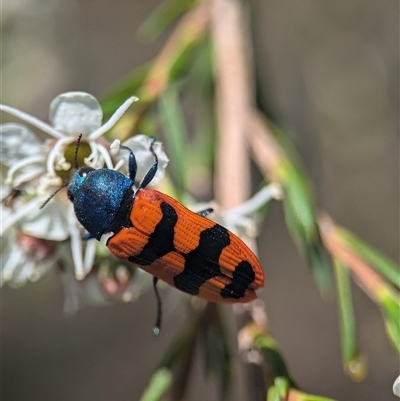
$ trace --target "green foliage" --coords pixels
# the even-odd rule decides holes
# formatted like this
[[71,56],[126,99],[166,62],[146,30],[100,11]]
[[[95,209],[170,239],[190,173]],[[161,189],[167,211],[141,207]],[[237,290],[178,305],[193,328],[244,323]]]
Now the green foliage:
[[147,19],[140,27],[138,33],[141,38],[150,42],[156,39],[178,18],[193,6],[196,2],[196,0],[169,0],[162,3]]
[[328,398],[309,394],[290,388],[287,379],[281,377],[277,377],[273,385],[269,387],[267,395],[267,401],[335,401],[335,400]]
[[350,274],[347,268],[342,265],[340,261],[336,260],[334,264],[336,280],[339,312],[339,319],[341,335],[342,357],[345,369],[348,369],[349,365],[357,356],[356,337],[355,320],[352,300]]
[[[173,192],[181,200],[187,199],[190,168],[199,166],[212,173],[217,132],[214,106],[216,94],[214,88],[216,82],[213,37],[206,28],[194,32],[183,30],[181,37],[177,37],[175,31],[167,45],[156,59],[129,74],[104,96],[102,103],[106,119],[131,95],[139,96],[140,100],[127,117],[127,125],[132,132],[139,131],[153,135],[162,130],[174,180]],[[270,140],[282,151],[282,158],[269,177],[267,172],[264,178],[279,182],[285,192],[283,201],[286,224],[300,252],[310,266],[311,273],[321,292],[325,293],[331,287],[332,279],[330,260],[333,259],[337,292],[343,365],[353,379],[359,379],[349,366],[355,361],[364,363],[358,350],[349,268],[334,252],[325,248],[319,224],[311,186],[291,139],[284,131],[275,126]],[[143,396],[141,401],[158,400],[168,391],[172,399],[183,399],[186,393],[186,388],[197,352],[203,356],[205,374],[216,376],[220,389],[220,399],[226,398],[233,373],[233,362],[226,326],[216,305],[208,305],[203,309],[193,310],[193,317],[171,344]],[[399,302],[400,274],[396,265],[346,230],[340,229],[339,235],[342,242],[370,267],[376,271],[384,284],[371,296],[381,307],[388,336],[396,349],[400,352],[400,307]],[[327,398],[307,394],[297,389],[275,341],[266,329],[256,332],[252,345],[258,350],[269,373],[264,379],[268,392],[267,401],[334,401]],[[188,11],[196,8],[197,0],[167,0],[142,26],[139,34],[149,40],[154,40],[169,26]],[[187,109],[196,110],[194,118],[186,121]]]
[[150,380],[150,382],[139,401],[158,401],[162,399],[164,395],[171,385],[172,381],[172,375],[171,371],[165,368],[161,368],[155,372]]
[[208,325],[203,325],[199,327],[200,343],[202,347],[204,359],[204,366],[206,374],[209,375],[214,374],[218,379],[220,390],[220,399],[222,400],[226,399],[233,372],[231,352],[228,342],[228,338],[223,320],[219,309],[213,306],[208,317],[209,321]]
[[340,235],[343,242],[344,242],[367,262],[377,270],[381,275],[398,288],[400,288],[400,271],[399,267],[394,262],[390,260],[372,247],[373,246],[368,245],[346,229],[340,229]]
[[159,112],[161,121],[161,125],[163,128],[167,153],[170,155],[172,162],[171,164],[176,182],[176,190],[181,200],[185,187],[185,173],[187,170],[189,152],[188,151],[188,139],[182,110],[180,106],[181,104],[177,87],[177,85],[170,85],[166,91],[161,96],[159,104]]
[[396,350],[400,355],[400,294],[394,291],[389,288],[381,288],[378,295],[380,305],[384,316],[385,325],[388,336]]
[[198,315],[185,326],[169,347],[161,361],[159,369],[166,368],[173,372],[173,378],[171,386],[174,395],[183,395],[193,364],[193,359],[195,352],[195,348],[204,358],[204,370],[207,375],[214,374],[217,378],[220,391],[220,400],[226,399],[233,371],[231,353],[225,328],[221,313],[216,305],[212,304],[208,304]]
[[298,167],[288,161],[282,165],[280,171],[284,185],[285,194],[283,202],[286,222],[289,230],[299,249],[307,261],[311,269],[313,276],[321,291],[325,292],[330,288],[331,282],[331,273],[329,259],[326,251],[322,243],[321,238],[316,220],[316,214],[308,182],[304,175]]
[[[102,105],[104,119],[107,120],[118,108],[125,101],[132,95],[136,95],[140,92],[140,88],[144,81],[152,64],[153,63],[147,63],[135,69],[124,77],[105,93],[103,95],[101,99],[101,107]],[[140,97],[139,102],[140,104]]]
[[273,337],[266,333],[261,333],[256,335],[254,339],[254,345],[259,348],[264,360],[267,362],[267,366],[271,367],[272,371],[267,374],[275,378],[282,377],[286,378],[284,382],[291,386],[296,386],[294,381],[290,376],[285,362],[280,352],[277,344]]

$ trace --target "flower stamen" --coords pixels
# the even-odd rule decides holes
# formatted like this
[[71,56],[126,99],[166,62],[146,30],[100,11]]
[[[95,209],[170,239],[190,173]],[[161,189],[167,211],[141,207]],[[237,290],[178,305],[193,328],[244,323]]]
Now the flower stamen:
[[114,170],[117,171],[125,164],[125,160],[124,159],[120,159],[114,167]]
[[120,149],[121,141],[118,139],[116,139],[111,143],[110,148],[110,152],[113,156],[117,155]]
[[49,175],[54,177],[58,176],[55,170],[55,166],[57,158],[58,156],[59,158],[61,148],[67,144],[72,142],[74,138],[61,138],[56,144],[53,149],[51,149],[48,155],[46,166],[48,174]]
[[13,185],[14,187],[18,187],[23,184],[28,182],[38,177],[45,172],[44,168],[38,168],[32,171],[28,172],[27,172],[24,174],[22,174],[14,180]]
[[2,235],[5,231],[16,223],[21,219],[39,208],[39,207],[42,202],[41,198],[37,197],[32,200],[24,205],[17,208],[15,212],[7,216],[2,222],[0,229],[0,235]]
[[250,199],[239,205],[226,211],[222,214],[224,218],[233,219],[237,219],[243,216],[252,214],[255,212],[268,202],[273,199],[279,199],[282,191],[280,186],[276,184],[271,184],[264,187]]
[[85,272],[83,267],[82,252],[82,235],[80,230],[75,222],[75,218],[72,206],[69,210],[70,217],[68,219],[69,225],[69,229],[71,240],[71,248],[74,265],[76,278],[79,279],[83,279],[85,276]]
[[84,158],[84,163],[92,167],[94,167],[96,164],[98,157],[98,152],[97,147],[95,142],[89,142],[89,144],[91,151],[90,155]]
[[21,249],[17,247],[13,247],[7,261],[2,270],[0,276],[1,281],[0,282],[1,285],[12,277],[14,270],[23,256],[23,253]]
[[40,195],[41,196],[45,196],[48,194],[48,190],[49,188],[54,186],[59,187],[63,182],[60,176],[53,176],[49,174],[45,175],[47,176],[41,176],[40,179],[40,183],[37,185],[36,190],[36,194]]
[[101,144],[99,144],[97,143],[96,145],[100,154],[101,154],[104,160],[107,167],[107,168],[112,169],[113,169],[113,163],[109,154],[108,150]]
[[36,118],[30,115],[15,108],[2,104],[0,104],[0,110],[12,115],[26,122],[46,133],[53,137],[61,139],[65,136],[56,130],[51,126]]
[[95,258],[96,245],[96,241],[94,240],[90,240],[88,241],[87,241],[84,258],[84,274],[87,275],[91,270],[93,266]]
[[135,102],[139,100],[136,96],[132,96],[122,104],[110,118],[107,122],[100,127],[89,135],[88,140],[92,141],[96,140],[113,127],[127,110],[133,102]]
[[20,169],[27,166],[31,164],[40,163],[45,161],[45,157],[41,155],[42,156],[35,156],[27,157],[18,162],[17,162],[10,167],[7,173],[6,179],[5,183],[7,184],[5,185],[10,185],[12,183],[14,174]]

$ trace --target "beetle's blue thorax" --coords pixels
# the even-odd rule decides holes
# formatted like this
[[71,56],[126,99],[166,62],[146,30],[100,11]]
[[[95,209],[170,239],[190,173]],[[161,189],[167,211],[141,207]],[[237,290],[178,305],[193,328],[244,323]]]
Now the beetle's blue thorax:
[[68,188],[68,195],[74,206],[75,213],[79,221],[92,236],[99,240],[103,234],[107,232],[111,224],[116,217],[127,192],[133,185],[133,181],[123,174],[119,172],[106,168],[97,170],[87,167],[83,167],[73,173]]

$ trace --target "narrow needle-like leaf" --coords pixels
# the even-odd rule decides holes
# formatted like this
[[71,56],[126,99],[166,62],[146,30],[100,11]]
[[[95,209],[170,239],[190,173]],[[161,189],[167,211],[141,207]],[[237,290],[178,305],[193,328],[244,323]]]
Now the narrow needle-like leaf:
[[160,5],[143,23],[140,27],[138,33],[140,37],[148,41],[153,41],[167,29],[169,25],[195,4],[196,0],[167,0]]
[[172,374],[170,370],[166,368],[162,368],[155,372],[155,373],[152,377],[148,386],[139,401],[157,401],[161,399],[165,393],[169,388],[172,382]]
[[166,144],[168,153],[173,161],[172,166],[177,184],[176,189],[181,196],[185,187],[185,175],[188,155],[187,152],[187,138],[183,115],[180,105],[181,103],[176,85],[171,85],[163,94],[160,99],[159,108],[163,127],[166,139]]
[[356,336],[355,321],[352,297],[351,292],[351,285],[350,272],[339,260],[335,259],[334,264],[338,299],[339,317],[339,321],[341,334],[342,356],[345,370],[348,371],[350,362],[356,357]]
[[338,232],[342,240],[351,248],[355,251],[366,261],[388,280],[398,288],[400,288],[400,271],[399,266],[389,259],[365,243],[350,232],[342,228],[338,228]]

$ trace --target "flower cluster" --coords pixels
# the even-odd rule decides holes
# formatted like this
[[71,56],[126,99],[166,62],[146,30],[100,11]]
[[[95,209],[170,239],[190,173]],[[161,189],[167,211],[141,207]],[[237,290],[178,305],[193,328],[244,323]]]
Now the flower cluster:
[[[119,146],[110,151],[110,143],[102,136],[112,128],[137,98],[131,96],[106,123],[102,125],[102,110],[96,98],[84,92],[69,92],[57,96],[50,104],[49,118],[51,125],[12,107],[0,104],[0,110],[14,116],[45,133],[43,140],[22,124],[8,123],[1,125],[0,155],[2,164],[8,169],[1,190],[2,194],[1,217],[2,255],[1,285],[6,282],[14,286],[20,286],[29,281],[35,281],[52,268],[59,267],[70,284],[67,290],[72,296],[66,304],[77,306],[78,298],[84,298],[86,293],[82,288],[90,287],[105,292],[113,298],[118,294],[124,301],[136,297],[138,277],[131,281],[132,276],[141,275],[135,269],[115,260],[110,264],[108,257],[99,258],[101,245],[94,240],[82,241],[83,231],[74,214],[73,207],[63,190],[41,210],[40,207],[46,199],[68,179],[73,169],[75,148],[78,135],[83,134],[78,156],[78,165],[85,164],[96,169],[106,167],[127,173],[127,151],[119,153]],[[150,150],[150,139],[143,135],[136,135],[122,144],[135,152],[138,165],[137,180],[141,179],[154,160]],[[151,185],[156,185],[163,176],[169,160],[157,141],[153,147],[159,159],[159,170]],[[88,285],[94,276],[96,285]],[[92,274],[96,270],[100,274]]]
[[[64,188],[44,208],[40,208],[44,201],[68,181],[76,162],[80,167],[84,164],[96,169],[103,168],[116,169],[128,175],[128,151],[119,152],[122,145],[133,150],[137,163],[137,180],[140,181],[154,162],[150,149],[150,138],[143,135],[133,136],[121,144],[119,139],[110,144],[103,135],[112,128],[136,99],[132,97],[125,102],[106,123],[102,125],[102,110],[96,98],[84,92],[69,92],[57,96],[50,104],[50,125],[17,109],[0,104],[0,110],[16,117],[41,131],[45,135],[43,140],[24,125],[12,123],[1,124],[0,156],[7,172],[2,189],[1,219],[2,253],[1,284],[6,282],[14,286],[20,286],[29,281],[36,281],[51,269],[58,269],[65,284],[66,299],[65,308],[67,312],[73,312],[83,305],[103,304],[113,300],[131,301],[137,298],[150,282],[148,274],[112,256],[101,243],[94,240],[82,241],[84,232],[75,216],[72,203],[68,199]],[[236,208],[211,215],[214,219],[240,236],[255,237],[257,233],[255,212],[272,198],[280,197],[280,189],[272,185],[263,189],[251,199]],[[160,142],[155,142],[153,147],[159,159],[158,171],[150,185],[157,185],[164,175],[168,160]],[[75,156],[77,137],[82,134],[78,154]],[[205,206],[196,205],[195,210]]]

